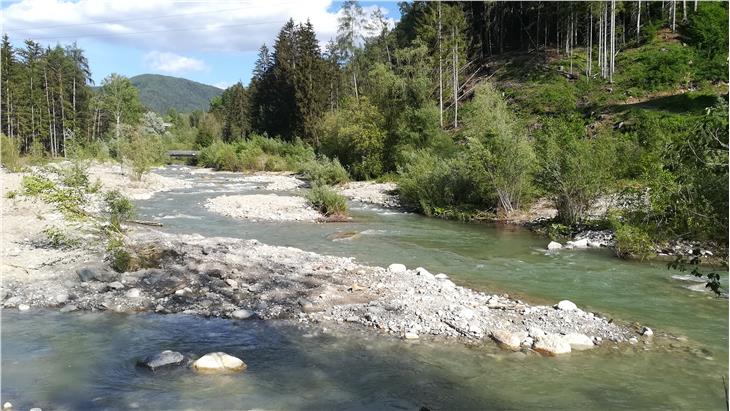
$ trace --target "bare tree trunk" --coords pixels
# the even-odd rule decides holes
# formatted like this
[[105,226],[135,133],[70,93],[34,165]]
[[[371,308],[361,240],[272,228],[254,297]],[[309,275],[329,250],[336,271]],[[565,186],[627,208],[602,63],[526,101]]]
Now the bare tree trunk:
[[637,19],[636,34],[637,44],[639,43],[640,39],[640,31],[641,11],[641,0],[638,0]]
[[76,78],[74,75],[73,82],[73,116],[74,114],[73,122],[74,130],[76,127],[77,114],[76,107]]
[[603,24],[602,11],[599,17],[598,26],[599,30],[598,37],[598,60],[599,70],[603,75],[602,70],[603,66],[602,64],[603,52],[602,48],[603,40]]
[[683,22],[687,22],[687,7],[686,0],[684,0],[682,1],[683,9]]
[[672,18],[672,31],[675,32],[676,28],[676,0],[672,0],[671,8]]
[[453,71],[453,79],[454,119],[454,128],[458,128],[458,59],[457,52],[458,50],[456,41],[456,29],[454,26],[452,29],[452,49]]
[[609,72],[608,79],[609,83],[613,83],[613,73],[615,69],[616,57],[616,0],[611,0],[611,68]]
[[355,69],[353,66],[353,79],[354,89],[356,100],[358,103],[359,105],[359,97],[357,80],[356,75]]
[[593,36],[593,21],[592,14],[589,10],[589,25],[587,33],[588,34],[587,63],[587,75],[589,79],[592,74],[592,58]]
[[49,124],[48,123],[49,129],[49,137],[51,149],[51,155],[55,157],[54,144],[54,132],[52,123],[51,106],[49,94],[49,90],[47,76],[47,69],[48,68],[44,67],[44,79],[46,95],[47,105],[47,110],[49,118],[48,120]]
[[698,7],[698,0],[694,0],[694,12],[696,12]]
[[441,0],[438,3],[438,49],[439,71],[439,111],[440,125],[443,129],[443,82],[442,41],[442,15]]
[[61,127],[63,146],[63,153],[64,159],[66,156],[66,140],[67,136],[65,124],[66,123],[64,105],[63,80],[61,70],[63,69],[59,66],[59,100],[61,115]]

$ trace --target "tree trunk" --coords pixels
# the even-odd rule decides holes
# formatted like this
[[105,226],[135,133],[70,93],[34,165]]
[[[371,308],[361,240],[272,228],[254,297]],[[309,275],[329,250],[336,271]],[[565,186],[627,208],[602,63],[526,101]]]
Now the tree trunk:
[[354,90],[357,103],[359,104],[359,99],[358,86],[357,82],[356,73],[354,67],[353,68],[353,78]]
[[44,79],[46,95],[48,117],[49,135],[51,156],[55,156],[54,147],[54,132],[52,123],[51,106],[49,94],[49,90],[47,76],[47,69],[48,68],[44,67]]
[[442,42],[442,12],[441,3],[439,0],[438,5],[438,49],[439,71],[439,109],[440,125],[443,129],[443,83]]
[[609,83],[613,83],[613,73],[615,69],[616,57],[616,0],[611,0],[611,68],[609,72],[608,79]]
[[698,0],[694,0],[694,12],[696,12],[698,7]]
[[63,153],[64,159],[66,156],[66,140],[67,136],[65,124],[66,121],[65,118],[63,84],[63,80],[61,70],[63,68],[59,67],[59,100],[61,115],[61,127],[63,146]]
[[458,61],[457,50],[456,29],[454,26],[452,29],[452,37],[453,43],[452,47],[453,73],[453,79],[454,119],[454,128],[458,128]]
[[683,22],[687,23],[687,9],[686,0],[684,0],[682,1],[683,9]]
[[640,40],[640,31],[641,11],[641,0],[638,0],[637,17],[636,36],[637,42],[637,46]]
[[672,0],[671,8],[672,18],[672,31],[675,32],[676,26],[676,0]]
[[587,33],[588,33],[588,37],[587,60],[587,75],[589,79],[592,74],[592,58],[593,36],[593,23],[592,14],[589,10],[589,25]]

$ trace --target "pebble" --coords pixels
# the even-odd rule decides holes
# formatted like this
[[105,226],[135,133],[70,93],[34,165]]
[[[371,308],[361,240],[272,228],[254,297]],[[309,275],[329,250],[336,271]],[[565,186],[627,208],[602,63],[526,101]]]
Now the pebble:
[[445,280],[449,278],[448,275],[447,275],[443,273],[439,273],[434,276],[437,280]]
[[119,290],[124,288],[124,286],[122,283],[118,281],[115,281],[110,283],[109,282],[108,286],[110,289]]
[[236,280],[230,279],[226,279],[225,281],[230,287],[234,289],[238,288],[238,284]]
[[146,367],[153,371],[157,370],[156,369],[168,366],[174,366],[181,365],[185,359],[184,355],[178,352],[169,350],[165,350],[160,353],[150,356],[141,361],[137,364]]
[[141,293],[139,289],[137,288],[131,288],[125,293],[126,297],[131,298],[136,298],[140,297]]
[[653,336],[654,333],[652,329],[648,327],[643,327],[642,332],[641,334],[648,337]]
[[233,318],[239,320],[243,320],[248,319],[254,316],[254,312],[249,310],[243,309],[233,311],[230,315],[232,319]]
[[5,402],[3,405],[3,409],[10,409],[14,406],[9,402]]
[[18,308],[19,311],[25,311],[30,309],[30,306],[26,304],[19,304],[17,308]]
[[69,296],[67,293],[60,293],[55,296],[56,303],[62,304],[66,302],[68,300]]

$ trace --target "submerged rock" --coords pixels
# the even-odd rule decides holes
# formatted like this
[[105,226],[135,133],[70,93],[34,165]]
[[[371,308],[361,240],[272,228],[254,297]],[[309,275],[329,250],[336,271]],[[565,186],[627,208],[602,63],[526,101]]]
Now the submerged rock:
[[192,366],[195,370],[202,372],[227,372],[240,371],[244,370],[247,366],[243,361],[238,358],[222,352],[213,352],[205,355],[194,362]]
[[641,334],[644,336],[650,337],[653,336],[654,333],[652,329],[648,327],[643,327]]
[[548,334],[537,338],[533,346],[533,350],[546,355],[553,355],[566,354],[571,352],[571,346],[567,340],[560,335],[554,334]]
[[138,365],[146,367],[153,371],[159,368],[167,366],[177,366],[182,364],[185,360],[184,355],[178,352],[169,350],[165,350],[160,353],[148,357],[141,361],[138,361]]

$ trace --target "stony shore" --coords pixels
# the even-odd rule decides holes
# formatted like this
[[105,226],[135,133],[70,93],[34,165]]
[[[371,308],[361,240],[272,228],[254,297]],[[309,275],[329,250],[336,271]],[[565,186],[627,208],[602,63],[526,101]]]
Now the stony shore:
[[[111,270],[105,260],[104,245],[89,222],[70,222],[50,206],[38,200],[21,196],[6,198],[7,191],[18,189],[20,175],[2,172],[3,241],[2,260],[3,283],[0,298],[3,307],[24,310],[33,307],[51,307],[62,311],[101,310],[124,312],[149,311],[226,317],[234,319],[293,319],[315,327],[344,323],[357,324],[380,333],[396,335],[406,339],[441,338],[477,343],[493,339],[507,349],[523,349],[552,354],[651,337],[640,329],[621,325],[597,314],[583,311],[570,302],[547,306],[530,305],[505,295],[495,295],[458,286],[444,274],[432,274],[423,268],[408,269],[398,263],[386,268],[362,265],[349,258],[326,256],[291,248],[266,245],[257,241],[226,238],[207,238],[195,235],[174,235],[139,227],[129,228],[126,241],[133,252],[145,253],[153,263],[143,269],[120,273]],[[79,238],[79,245],[55,249],[43,240],[43,229],[49,225],[70,228]],[[148,194],[183,181],[161,180],[149,177]],[[103,179],[106,174],[92,171],[92,175]]]

